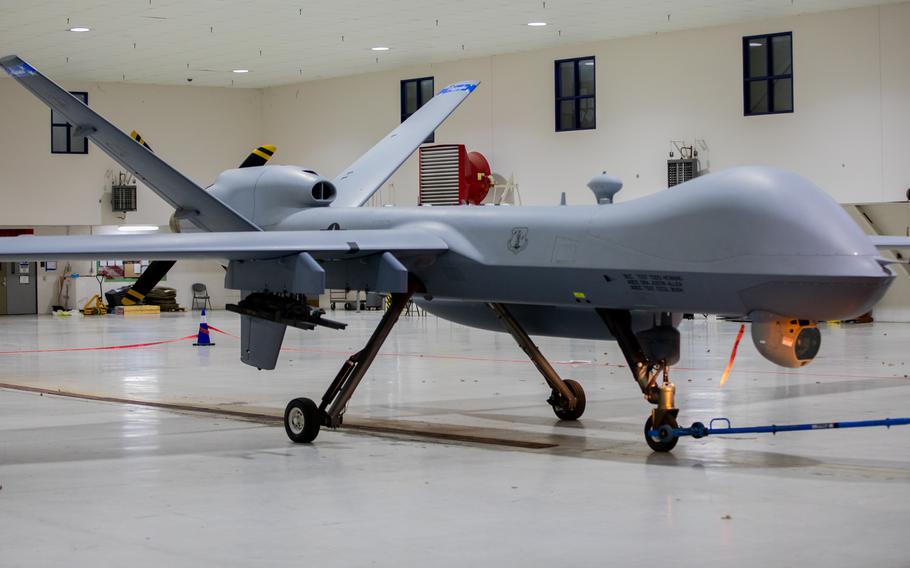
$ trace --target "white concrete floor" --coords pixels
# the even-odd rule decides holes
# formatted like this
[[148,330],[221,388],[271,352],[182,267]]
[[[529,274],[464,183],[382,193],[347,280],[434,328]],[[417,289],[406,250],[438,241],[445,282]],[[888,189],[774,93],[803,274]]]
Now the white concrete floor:
[[[347,416],[352,421],[553,445],[540,450],[505,445],[444,443],[415,436],[376,436],[353,431],[323,431],[313,446],[292,446],[278,425],[0,389],[0,566],[99,566],[262,566],[318,563],[325,566],[497,565],[636,566],[667,562],[682,566],[910,566],[910,543],[905,535],[910,515],[910,428],[847,430],[682,440],[672,455],[651,455],[640,434],[647,410],[615,344],[542,338],[538,343],[560,372],[586,386],[589,407],[580,423],[558,423],[544,401],[548,393],[535,369],[506,335],[469,330],[432,318],[403,317],[351,404]],[[289,331],[277,372],[258,372],[239,363],[237,337],[215,333],[216,348],[197,349],[187,340],[137,348],[71,350],[177,339],[195,332],[195,315],[168,315],[159,319],[0,317],[0,383],[111,397],[188,404],[276,414],[296,395],[318,399],[345,357],[360,347],[379,315],[336,312],[351,325],[347,331]],[[910,416],[910,325],[882,325],[824,328],[822,353],[810,367],[794,371],[780,370],[761,358],[745,337],[728,386],[718,388],[738,324],[698,320],[683,323],[683,360],[674,371],[682,424],[727,415],[738,425]],[[208,321],[232,335],[240,322],[232,313],[214,312]]]

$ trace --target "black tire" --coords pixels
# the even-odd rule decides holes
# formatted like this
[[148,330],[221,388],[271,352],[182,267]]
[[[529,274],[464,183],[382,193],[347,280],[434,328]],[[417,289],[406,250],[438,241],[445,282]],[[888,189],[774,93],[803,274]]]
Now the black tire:
[[554,395],[557,399],[557,403],[553,405],[554,412],[559,419],[565,421],[573,421],[579,419],[584,413],[586,406],[586,400],[585,393],[581,385],[577,382],[570,379],[564,381],[566,385],[576,398],[576,404],[574,408],[570,410],[560,402],[560,398],[556,392]]
[[306,398],[297,398],[288,403],[284,415],[284,426],[289,439],[295,443],[311,443],[318,435],[321,423],[320,413],[314,401]]
[[330,307],[332,311],[335,311],[336,309],[336,304],[335,302],[331,302]]
[[[645,440],[650,448],[655,452],[664,453],[669,452],[675,447],[678,442],[679,438],[675,436],[668,436],[664,437],[659,434],[657,438],[651,436],[650,432],[655,429],[653,422],[653,417],[649,416],[645,424],[644,429]],[[662,426],[666,425],[674,429],[679,427],[676,420],[673,416],[666,415],[662,423],[655,428],[659,430]]]

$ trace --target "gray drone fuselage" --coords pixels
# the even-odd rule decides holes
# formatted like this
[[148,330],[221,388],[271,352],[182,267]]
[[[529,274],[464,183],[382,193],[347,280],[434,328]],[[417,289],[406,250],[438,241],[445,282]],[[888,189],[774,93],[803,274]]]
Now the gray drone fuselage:
[[[349,230],[411,228],[443,239],[450,249],[443,254],[400,256],[399,260],[425,285],[423,307],[439,316],[471,326],[502,330],[494,314],[483,303],[494,302],[513,304],[515,313],[530,333],[581,338],[610,338],[594,307],[629,309],[645,317],[658,312],[746,315],[759,311],[812,320],[847,319],[868,312],[886,291],[894,276],[870,241],[830,196],[800,176],[771,168],[741,167],[705,176],[646,197],[612,205],[532,207],[309,208],[292,214],[264,230]],[[324,261],[327,288],[358,288],[344,262]]]

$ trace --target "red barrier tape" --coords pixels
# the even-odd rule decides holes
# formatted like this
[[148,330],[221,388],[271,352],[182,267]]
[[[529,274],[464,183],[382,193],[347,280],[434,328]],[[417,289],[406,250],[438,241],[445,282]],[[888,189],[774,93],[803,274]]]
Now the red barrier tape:
[[4,351],[0,351],[0,355],[28,354],[33,353],[77,352],[82,351],[112,350],[138,348],[154,346],[178,342],[196,338],[197,334],[193,334],[179,338],[143,343],[90,347],[67,348],[26,350]]
[[[0,355],[6,355],[107,350],[152,347],[197,338],[197,334],[190,335],[174,339],[153,342],[108,346],[35,350],[0,351]],[[391,352],[377,354],[381,357],[409,357],[429,359],[518,364],[526,365],[530,362],[525,359],[512,359],[458,355],[441,355],[422,353]],[[799,375],[808,377],[817,376],[829,378],[900,379],[899,375],[862,375],[807,372],[801,369]],[[281,352],[311,353],[315,354],[348,356],[357,352],[311,348],[300,348],[282,347]],[[557,365],[589,365],[596,367],[625,368],[624,364],[574,361],[553,361]],[[749,369],[740,371],[744,374],[756,374],[796,376],[794,373],[777,370],[772,371],[768,370]],[[737,336],[728,366],[729,370],[744,332],[744,326],[742,326]],[[209,324],[210,330],[235,339],[241,339],[238,335],[222,330]],[[680,367],[673,367],[678,371],[713,372],[715,369]]]
[[212,331],[214,331],[221,334],[238,339],[240,339],[240,337],[236,335],[229,332],[226,332],[210,324],[209,323],[208,328]]
[[[406,357],[436,360],[453,360],[486,363],[501,363],[526,365],[531,363],[528,359],[515,359],[449,354],[445,355],[424,353],[406,352],[377,353],[377,357]],[[887,379],[901,379],[903,375],[867,375],[824,373],[815,373],[800,369],[798,374],[782,370],[744,369],[739,372],[745,374],[774,375],[834,378]],[[304,348],[282,347],[281,352],[309,353],[323,355],[335,355],[347,357],[353,354],[356,350],[347,351],[315,348]],[[578,365],[589,365],[593,367],[617,368],[624,369],[627,365],[614,363],[566,361],[552,361],[556,365],[566,365],[574,367]],[[742,325],[735,341],[734,349],[727,367],[732,368],[732,361],[736,356],[736,352],[744,334],[745,329]],[[717,369],[675,366],[674,370],[678,371],[707,372],[714,373]],[[235,339],[241,339],[238,335],[218,329],[209,324],[209,329]]]

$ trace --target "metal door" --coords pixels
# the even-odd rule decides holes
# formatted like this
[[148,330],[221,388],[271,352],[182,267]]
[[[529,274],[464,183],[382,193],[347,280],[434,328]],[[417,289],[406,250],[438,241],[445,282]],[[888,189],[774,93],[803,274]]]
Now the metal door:
[[33,262],[17,262],[15,263],[3,263],[3,276],[5,280],[4,292],[5,298],[5,315],[37,314],[37,265]]

